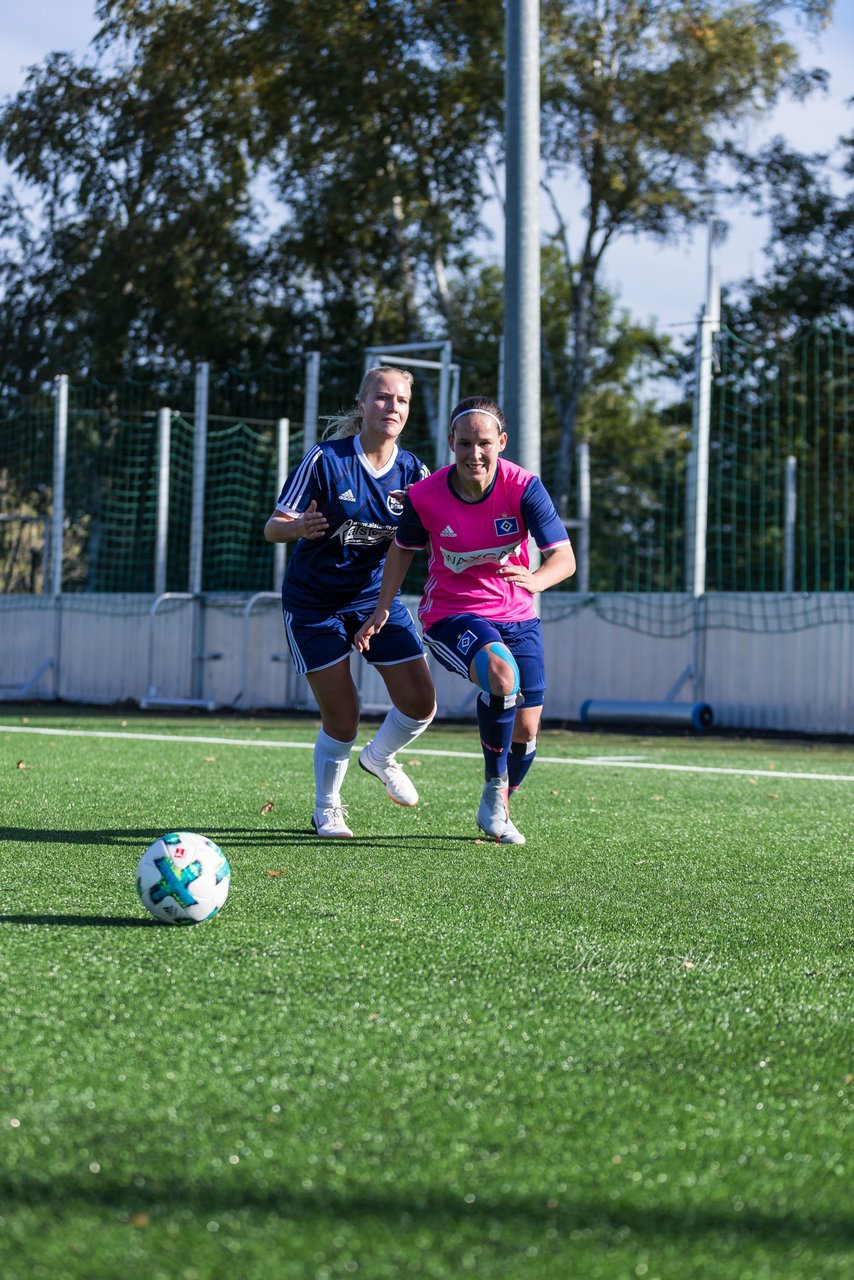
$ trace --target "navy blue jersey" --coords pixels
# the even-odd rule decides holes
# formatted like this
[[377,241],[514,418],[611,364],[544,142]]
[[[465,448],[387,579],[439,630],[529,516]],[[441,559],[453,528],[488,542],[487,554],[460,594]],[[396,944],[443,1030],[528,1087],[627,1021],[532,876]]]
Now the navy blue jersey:
[[285,514],[298,517],[314,499],[330,525],[323,538],[299,539],[288,547],[287,566],[282,591],[283,605],[288,608],[319,608],[330,609],[373,607],[378,597],[385,553],[393,540],[408,486],[430,474],[427,468],[414,454],[396,447],[390,461],[378,471],[367,459],[357,436],[321,442],[309,452],[287,478],[275,508]]

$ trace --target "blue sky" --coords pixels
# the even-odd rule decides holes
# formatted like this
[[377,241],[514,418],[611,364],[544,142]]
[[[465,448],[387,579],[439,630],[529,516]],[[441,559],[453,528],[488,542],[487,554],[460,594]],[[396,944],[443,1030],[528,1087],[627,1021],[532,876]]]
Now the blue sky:
[[[706,261],[706,235],[701,230],[681,244],[665,248],[643,241],[625,240],[612,246],[606,259],[606,282],[641,321],[655,318],[661,327],[675,332],[694,320],[705,293]],[[745,129],[742,141],[754,147],[779,134],[804,151],[830,149],[839,135],[854,130],[854,111],[845,109],[845,98],[854,95],[854,6],[850,0],[836,0],[836,15],[830,27],[816,39],[793,27],[791,37],[800,45],[804,66],[822,65],[831,75],[829,93],[815,95],[805,104],[783,103],[770,119],[764,119]],[[42,60],[51,50],[64,49],[83,55],[95,32],[94,0],[36,0],[28,5],[16,0],[0,0],[0,100],[14,93],[23,85],[26,67]],[[765,224],[747,210],[720,209],[732,226],[727,240],[717,251],[723,284],[733,284],[751,272],[762,273],[762,246],[766,238]],[[497,238],[484,252],[499,256],[503,246]],[[494,213],[490,220],[500,235],[499,221]],[[571,211],[572,191],[566,190],[566,199]],[[8,175],[0,168],[0,181]],[[549,217],[544,207],[544,225]]]

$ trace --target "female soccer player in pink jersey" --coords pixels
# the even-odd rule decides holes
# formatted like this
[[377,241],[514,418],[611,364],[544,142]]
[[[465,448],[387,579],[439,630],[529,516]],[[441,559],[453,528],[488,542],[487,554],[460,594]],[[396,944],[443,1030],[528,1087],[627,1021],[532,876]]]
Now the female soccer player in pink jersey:
[[[387,555],[376,609],[356,635],[354,643],[363,653],[382,629],[415,551],[429,547],[429,573],[418,612],[427,645],[439,664],[478,685],[477,715],[485,764],[485,784],[476,816],[479,828],[500,843],[525,844],[525,839],[509,818],[509,794],[518,788],[533,763],[545,692],[545,664],[541,629],[532,596],[568,578],[575,570],[575,558],[564,526],[540,478],[500,457],[507,444],[506,424],[500,407],[488,397],[471,397],[460,402],[452,412],[448,439],[456,461],[409,488],[394,542]],[[531,570],[527,539],[532,534],[543,557],[538,569]]]

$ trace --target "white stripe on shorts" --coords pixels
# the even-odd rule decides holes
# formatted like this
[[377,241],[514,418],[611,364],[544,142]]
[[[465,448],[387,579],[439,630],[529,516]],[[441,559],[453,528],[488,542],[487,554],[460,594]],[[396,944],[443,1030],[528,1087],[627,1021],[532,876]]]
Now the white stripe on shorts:
[[307,665],[297,645],[292,629],[292,614],[283,608],[283,616],[284,626],[295,670],[299,674],[305,674],[307,670]]
[[424,642],[432,652],[445,658],[452,669],[465,678],[469,680],[469,664],[452,649],[425,634],[422,637]]

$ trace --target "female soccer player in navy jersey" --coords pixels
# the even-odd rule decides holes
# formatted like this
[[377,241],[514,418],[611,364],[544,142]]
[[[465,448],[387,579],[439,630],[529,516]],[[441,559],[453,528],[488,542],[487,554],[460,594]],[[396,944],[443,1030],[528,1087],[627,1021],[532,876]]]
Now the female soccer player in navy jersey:
[[[485,783],[476,818],[479,829],[501,843],[524,844],[526,840],[509,818],[509,795],[518,788],[533,763],[545,689],[545,668],[541,626],[534,609],[533,596],[572,575],[576,562],[566,531],[542,482],[533,474],[499,457],[507,443],[506,423],[500,407],[488,397],[471,397],[460,402],[451,414],[449,440],[456,462],[413,486],[408,492],[395,540],[386,560],[376,611],[356,635],[356,647],[366,653],[382,637],[396,592],[416,550],[430,546],[429,573],[419,609],[426,645],[443,666],[479,686],[477,713],[485,764]],[[529,532],[542,552],[542,563],[531,571],[527,544]]]
[[[406,371],[384,365],[369,369],[362,382],[354,411],[331,420],[326,432],[335,434],[310,450],[288,477],[264,532],[267,541],[292,543],[282,589],[283,615],[287,639],[296,670],[306,675],[320,711],[322,725],[314,750],[316,798],[311,822],[320,837],[352,837],[340,792],[359,724],[359,698],[350,671],[350,654],[356,632],[376,607],[384,557],[394,536],[408,486],[430,474],[421,460],[397,445],[409,414],[412,376]],[[427,728],[435,713],[435,691],[415,624],[395,591],[389,599],[383,636],[366,657],[380,672],[393,704],[376,735],[359,756],[360,767],[382,780],[391,799],[407,807],[418,803],[418,792],[396,760],[396,752],[412,743]]]

